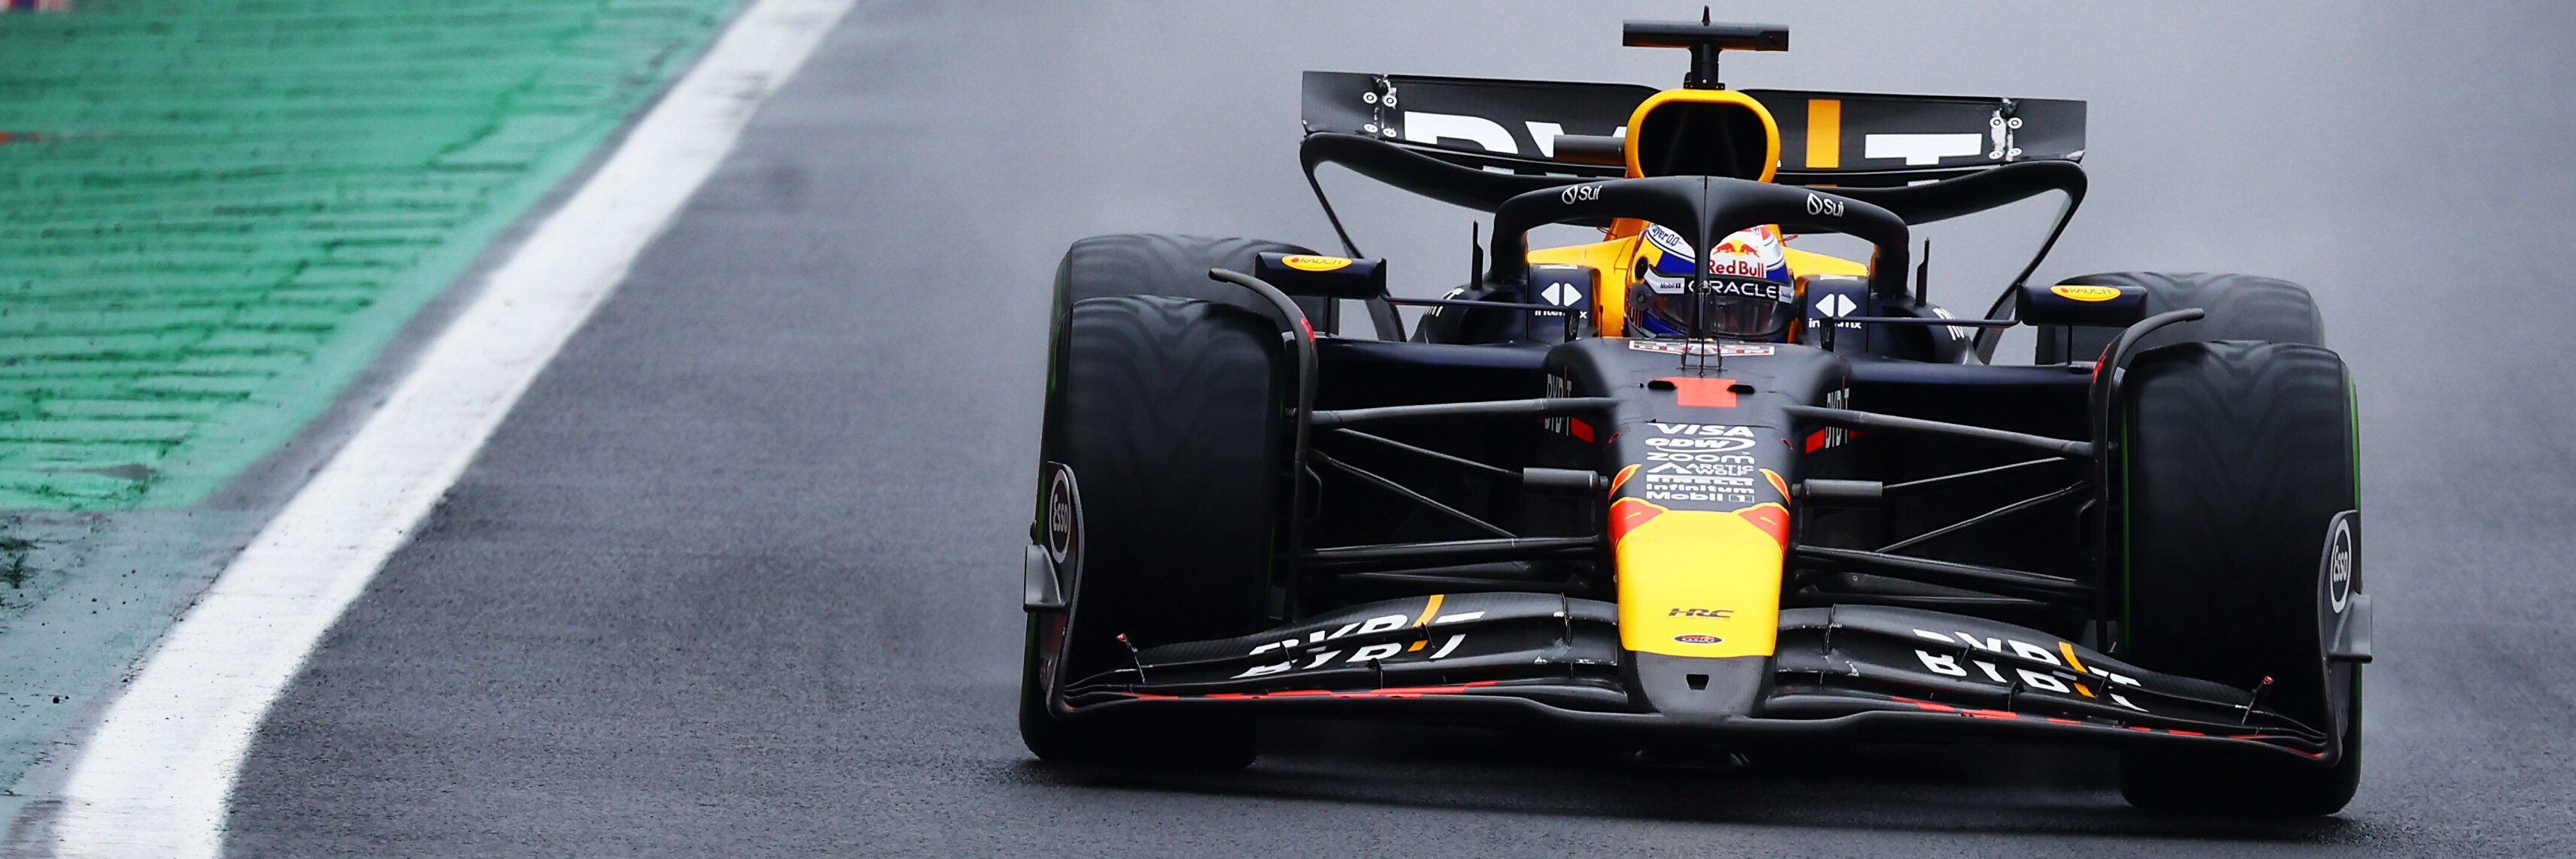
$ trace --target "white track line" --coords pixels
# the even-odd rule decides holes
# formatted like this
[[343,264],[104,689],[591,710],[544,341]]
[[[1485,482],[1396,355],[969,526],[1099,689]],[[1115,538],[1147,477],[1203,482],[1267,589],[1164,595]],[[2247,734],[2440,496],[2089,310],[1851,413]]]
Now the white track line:
[[626,274],[629,265],[725,157],[755,110],[811,53],[854,0],[756,0],[628,136],[612,157],[491,276],[484,290],[422,355],[418,365],[332,460],[287,504],[174,627],[87,741],[66,782],[53,833],[56,856],[196,859],[221,853],[228,791],[267,708],[299,669],[310,650],[458,476],[549,359]]

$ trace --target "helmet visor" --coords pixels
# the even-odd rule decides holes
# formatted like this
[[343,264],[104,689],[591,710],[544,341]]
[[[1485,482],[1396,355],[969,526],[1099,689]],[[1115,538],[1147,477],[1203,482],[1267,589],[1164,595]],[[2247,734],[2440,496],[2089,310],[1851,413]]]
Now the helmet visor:
[[1762,279],[1709,277],[1704,287],[1686,278],[1652,278],[1638,285],[1634,303],[1643,313],[1639,322],[1652,334],[1700,338],[1722,338],[1759,341],[1776,339],[1786,333],[1795,318],[1796,293],[1791,283]]

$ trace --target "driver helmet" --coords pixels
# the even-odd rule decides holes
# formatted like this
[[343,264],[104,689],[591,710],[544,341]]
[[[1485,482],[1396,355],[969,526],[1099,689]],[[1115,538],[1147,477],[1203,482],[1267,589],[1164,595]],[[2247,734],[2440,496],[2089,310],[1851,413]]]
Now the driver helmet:
[[1766,225],[1735,232],[1719,243],[1709,256],[1707,288],[1703,293],[1693,290],[1695,251],[1679,233],[1651,223],[1644,229],[1645,247],[1637,260],[1637,276],[1629,291],[1626,324],[1628,336],[1647,338],[1721,338],[1752,341],[1783,340],[1796,317],[1799,298],[1777,227]]

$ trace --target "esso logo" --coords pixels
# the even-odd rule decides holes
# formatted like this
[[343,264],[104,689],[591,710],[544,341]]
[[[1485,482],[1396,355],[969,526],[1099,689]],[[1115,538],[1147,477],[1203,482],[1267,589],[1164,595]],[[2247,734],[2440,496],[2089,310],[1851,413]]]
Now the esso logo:
[[2338,517],[2329,536],[2326,564],[2327,570],[2329,604],[2336,614],[2344,612],[2348,606],[2352,590],[2354,547],[2354,539],[2349,517]]
[[2062,297],[2077,301],[2090,302],[2099,302],[2112,300],[2120,297],[2122,292],[2119,288],[2108,286],[2078,285],[2059,285],[2051,287],[2051,292]]
[[1057,467],[1050,483],[1046,499],[1046,550],[1052,562],[1062,565],[1077,556],[1082,536],[1078,489],[1070,468]]
[[1709,645],[1721,643],[1723,639],[1717,636],[1702,634],[1686,634],[1673,637],[1675,642],[1686,644],[1703,645]]
[[1315,255],[1289,255],[1281,257],[1281,263],[1291,268],[1303,271],[1320,272],[1337,270],[1351,265],[1353,260],[1347,258]]

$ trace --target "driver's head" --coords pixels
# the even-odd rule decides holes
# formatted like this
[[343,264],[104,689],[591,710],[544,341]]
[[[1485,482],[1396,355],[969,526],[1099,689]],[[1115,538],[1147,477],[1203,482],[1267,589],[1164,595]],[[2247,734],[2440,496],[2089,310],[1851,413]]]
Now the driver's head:
[[1649,224],[1638,260],[1639,277],[1630,290],[1626,317],[1629,337],[1684,337],[1768,341],[1783,339],[1797,316],[1798,296],[1777,229],[1767,225],[1737,232],[1724,239],[1709,256],[1707,289],[1693,290],[1695,254],[1688,242],[1672,230]]

